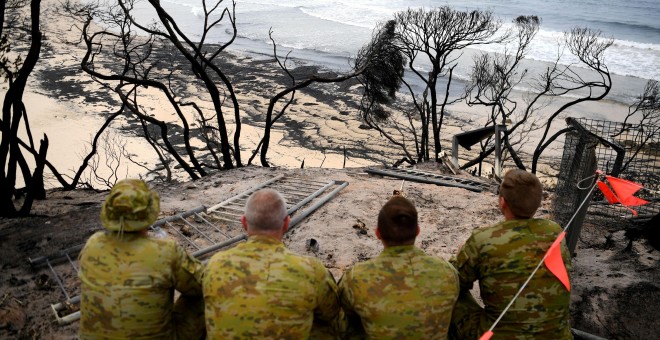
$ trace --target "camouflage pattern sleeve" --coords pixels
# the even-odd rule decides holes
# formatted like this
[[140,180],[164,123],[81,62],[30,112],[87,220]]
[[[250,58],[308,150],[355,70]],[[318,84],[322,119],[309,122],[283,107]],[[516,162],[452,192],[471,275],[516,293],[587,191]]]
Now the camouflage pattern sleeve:
[[175,324],[177,339],[195,340],[204,338],[205,332],[204,303],[202,293],[202,279],[204,266],[201,262],[191,256],[178,244],[176,244],[175,253],[175,264],[173,270],[174,281],[176,282],[175,289],[181,293],[175,303],[173,311],[173,319]]
[[317,295],[318,297],[318,306],[314,313],[314,318],[325,322],[331,325],[331,328],[338,334],[344,331],[345,325],[343,312],[341,309],[338,294],[337,285],[332,275],[319,260],[313,259],[317,262],[316,266],[318,282],[319,282]]
[[366,334],[359,315],[356,312],[354,306],[354,299],[352,290],[348,288],[347,282],[351,282],[353,280],[352,275],[352,267],[345,271],[339,282],[339,288],[338,286],[340,302],[344,313],[346,321],[345,320],[344,338],[365,338]]
[[193,296],[202,296],[202,278],[204,267],[202,263],[188,254],[180,245],[176,244],[175,252],[176,254],[176,261],[173,269],[174,277],[176,284],[175,289],[181,293],[181,294]]
[[461,291],[467,291],[472,289],[474,283],[479,277],[477,262],[479,258],[479,250],[478,250],[474,240],[474,235],[472,234],[461,248],[456,256],[453,256],[450,261],[453,266],[458,272],[458,276],[459,278]]
[[352,281],[352,267],[349,267],[343,274],[339,282],[338,288],[340,301],[341,305],[345,312],[347,316],[351,315],[355,315],[355,312],[353,306],[354,301],[352,292],[347,286],[347,282]]

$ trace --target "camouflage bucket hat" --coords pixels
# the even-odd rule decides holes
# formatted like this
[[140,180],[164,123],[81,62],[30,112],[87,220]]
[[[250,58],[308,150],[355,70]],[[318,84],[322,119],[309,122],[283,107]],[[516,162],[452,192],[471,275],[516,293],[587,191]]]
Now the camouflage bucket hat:
[[160,211],[159,205],[160,201],[157,193],[149,189],[148,185],[144,181],[133,179],[125,179],[115,184],[106,199],[101,209],[101,221],[105,228],[111,231],[121,231],[130,232],[139,231],[148,227],[157,219]]

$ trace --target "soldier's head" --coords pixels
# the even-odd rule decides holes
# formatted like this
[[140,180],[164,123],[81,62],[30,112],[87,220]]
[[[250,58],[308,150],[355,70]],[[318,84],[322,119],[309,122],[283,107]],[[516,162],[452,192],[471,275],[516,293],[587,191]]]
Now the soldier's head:
[[102,223],[106,229],[122,233],[125,232],[137,232],[145,230],[157,219],[160,211],[159,202],[160,204],[159,196],[155,191],[151,190],[145,182],[135,179],[127,179],[119,181],[115,184],[106,198],[102,206],[100,215]]
[[287,213],[286,204],[285,200],[277,191],[270,189],[262,189],[254,193],[248,198],[245,208],[245,212],[241,219],[244,227],[249,235],[269,235],[277,237],[281,237],[288,228],[290,218]]
[[532,218],[541,204],[542,198],[542,185],[536,176],[529,172],[518,169],[512,169],[507,172],[504,177],[500,186],[499,193],[499,205],[500,209],[507,219],[515,218],[522,219]]
[[377,237],[382,241],[385,246],[410,245],[414,244],[415,239],[419,232],[418,221],[418,217],[416,209],[412,202],[405,198],[400,196],[393,196],[381,209],[379,213],[376,232]]

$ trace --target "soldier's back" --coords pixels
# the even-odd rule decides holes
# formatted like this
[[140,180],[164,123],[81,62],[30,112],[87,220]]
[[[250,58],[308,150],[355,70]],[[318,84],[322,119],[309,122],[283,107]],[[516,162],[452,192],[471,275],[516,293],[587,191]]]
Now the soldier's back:
[[80,255],[81,303],[81,316],[80,337],[84,339],[101,337],[128,338],[142,339],[149,338],[167,339],[173,337],[173,326],[171,320],[173,297],[173,278],[172,267],[177,254],[175,250],[176,245],[173,240],[157,240],[133,233],[127,233],[119,237],[114,233],[98,232],[89,239]]
[[313,258],[297,255],[291,252],[278,240],[272,238],[253,236],[246,242],[226,251],[215,254],[208,263],[203,281],[208,338],[305,338],[309,335],[315,310],[320,303],[319,292],[324,289],[323,285],[335,283],[326,281],[326,270],[320,261]]
[[367,336],[371,338],[407,338],[446,339],[453,307],[459,292],[458,276],[454,268],[444,260],[426,254],[420,249],[413,246],[398,246],[387,248],[377,257],[362,263],[356,264],[345,273],[340,283],[340,296],[349,318],[352,309],[359,316]]
[[[486,330],[499,315],[539,263],[547,250],[561,231],[561,227],[552,221],[544,219],[506,220],[493,226],[475,231],[473,235],[476,249],[480,249],[478,268],[481,296],[486,306],[486,318],[482,323],[482,330]],[[497,334],[506,338],[531,339],[565,339],[570,338],[569,314],[570,294],[557,278],[542,265],[529,282],[524,291],[505,314],[495,330]],[[564,243],[562,245],[562,256],[568,269],[570,270],[570,257]]]

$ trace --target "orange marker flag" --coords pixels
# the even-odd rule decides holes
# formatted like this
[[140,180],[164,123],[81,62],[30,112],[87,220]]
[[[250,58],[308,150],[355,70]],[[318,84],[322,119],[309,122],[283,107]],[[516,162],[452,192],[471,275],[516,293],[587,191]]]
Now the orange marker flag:
[[638,206],[643,205],[649,203],[649,202],[640,198],[633,196],[636,192],[643,188],[643,186],[637,183],[630,181],[610,176],[606,176],[607,179],[610,185],[618,197],[618,199],[623,205],[632,206]]
[[565,265],[562,258],[560,245],[565,236],[565,232],[562,231],[554,242],[548,250],[544,263],[550,272],[554,274],[561,282],[565,286],[568,291],[570,291],[570,284],[568,276]]
[[620,202],[617,197],[612,191],[605,183],[601,181],[597,181],[597,185],[598,187],[601,191],[608,202],[610,204],[620,203]]
[[493,335],[494,334],[493,331],[490,330],[486,332],[478,339],[481,340],[489,340]]

